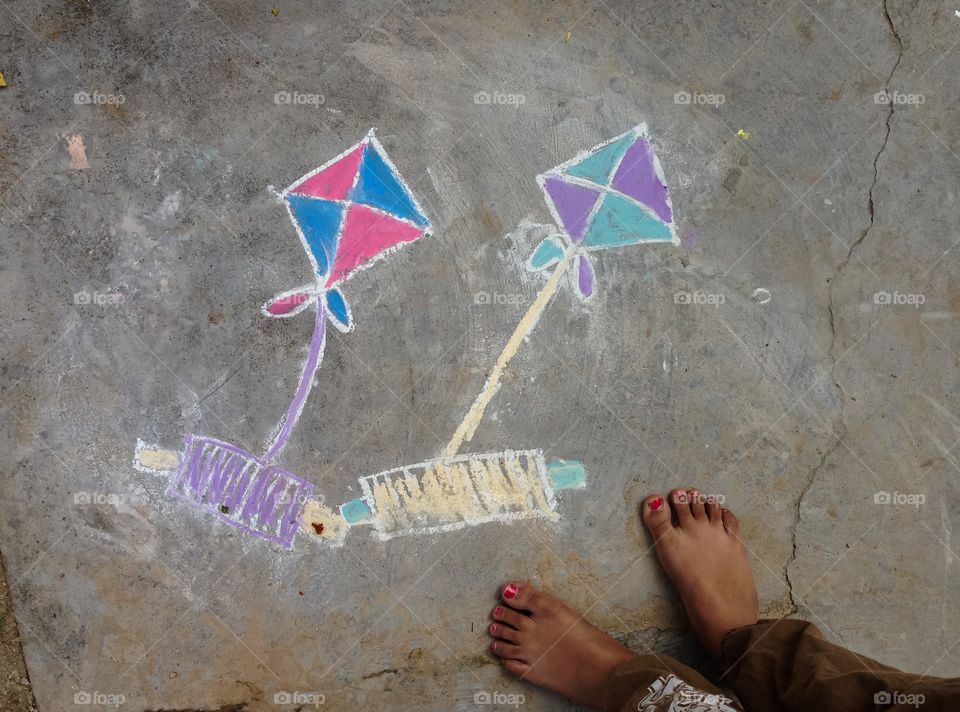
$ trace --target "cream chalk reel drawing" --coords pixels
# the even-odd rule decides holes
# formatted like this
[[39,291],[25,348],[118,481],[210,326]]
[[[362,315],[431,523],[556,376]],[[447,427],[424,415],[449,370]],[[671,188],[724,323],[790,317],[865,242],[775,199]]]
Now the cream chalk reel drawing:
[[467,455],[433,460],[359,478],[363,496],[340,506],[340,513],[349,526],[370,523],[383,540],[405,535],[444,532],[495,521],[503,522],[537,517],[557,521],[555,491],[585,486],[586,472],[581,463],[574,461],[558,461],[546,464],[540,449]]
[[295,394],[265,453],[260,458],[241,448],[213,438],[193,434],[186,436],[184,451],[178,456],[142,442],[138,443],[134,465],[142,471],[173,473],[168,494],[191,504],[248,533],[289,548],[300,525],[301,512],[313,493],[313,483],[274,464],[296,426],[323,357],[327,320],[343,332],[354,328],[350,308],[340,287],[352,276],[405,244],[431,233],[431,223],[371,130],[363,140],[276,195],[284,204],[313,268],[316,281],[279,294],[261,307],[265,317],[289,318],[311,307],[315,309],[315,324],[306,361]]
[[461,446],[472,438],[487,406],[496,394],[507,365],[532,332],[566,274],[571,275],[570,285],[582,300],[589,300],[596,292],[595,272],[590,252],[645,243],[680,243],[673,221],[673,210],[662,170],[643,124],[543,173],[537,179],[561,232],[542,241],[533,251],[526,268],[537,273],[553,267],[552,274],[518,324],[496,362],[480,392],[439,459],[360,478],[363,496],[341,506],[340,512],[348,525],[372,524],[382,540],[403,535],[448,531],[487,522],[538,517],[557,520],[555,491],[585,487],[586,471],[579,461],[563,461],[546,464],[540,450],[458,455]]

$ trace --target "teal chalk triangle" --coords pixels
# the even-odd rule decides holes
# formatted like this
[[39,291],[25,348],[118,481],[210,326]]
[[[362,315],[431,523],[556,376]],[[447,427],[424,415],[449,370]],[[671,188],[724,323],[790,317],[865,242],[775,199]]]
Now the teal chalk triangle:
[[672,241],[672,234],[668,226],[648,213],[637,203],[630,199],[615,193],[606,193],[603,199],[603,203],[594,218],[586,233],[582,244],[587,247],[615,247],[651,241]]
[[565,172],[570,175],[586,179],[602,185],[609,185],[615,167],[626,151],[635,140],[637,136],[630,132],[612,143],[591,153],[579,162],[566,168]]

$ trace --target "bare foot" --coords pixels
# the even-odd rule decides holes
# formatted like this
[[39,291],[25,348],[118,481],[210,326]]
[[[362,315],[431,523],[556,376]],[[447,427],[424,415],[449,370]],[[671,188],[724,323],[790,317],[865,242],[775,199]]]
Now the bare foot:
[[504,666],[509,672],[533,683],[547,688],[581,704],[597,708],[603,705],[608,681],[615,668],[636,656],[632,651],[590,624],[578,613],[551,596],[539,591],[527,582],[511,582],[501,590],[502,605],[493,608],[489,632],[495,639],[491,644],[491,652],[503,659]]
[[[671,492],[669,507],[662,495],[651,495],[642,504],[642,519],[654,537],[658,558],[677,590],[694,629],[714,661],[719,662],[721,640],[728,631],[758,622],[759,610],[756,589],[744,547],[739,537],[739,522],[732,513],[693,490],[678,489]],[[671,509],[677,522],[674,526]]]

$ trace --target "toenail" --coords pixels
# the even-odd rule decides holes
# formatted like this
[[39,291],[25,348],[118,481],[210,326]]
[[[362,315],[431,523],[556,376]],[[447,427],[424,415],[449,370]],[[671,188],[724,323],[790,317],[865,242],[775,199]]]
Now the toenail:
[[684,493],[677,493],[675,496],[675,501],[679,503],[685,503],[686,501],[686,494]]
[[512,599],[517,595],[518,589],[516,585],[511,583],[505,588],[503,592],[503,596],[508,599]]
[[495,633],[497,629],[497,627],[495,624],[491,624],[489,628],[489,629],[491,633]]
[[658,511],[662,508],[664,503],[662,498],[658,497],[653,499],[649,502],[649,506],[652,511]]
[[500,615],[502,612],[502,608],[498,606],[494,610],[494,615]]

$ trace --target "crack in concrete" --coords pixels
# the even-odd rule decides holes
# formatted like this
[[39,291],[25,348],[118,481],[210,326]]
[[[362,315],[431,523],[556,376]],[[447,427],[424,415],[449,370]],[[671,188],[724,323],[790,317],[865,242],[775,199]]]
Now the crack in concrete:
[[795,613],[799,608],[794,593],[789,568],[797,559],[797,533],[802,517],[801,511],[804,499],[812,488],[820,471],[833,453],[838,449],[842,442],[842,436],[837,438],[833,444],[821,454],[820,460],[812,470],[804,487],[797,499],[793,526],[791,532],[791,542],[792,550],[791,555],[784,566],[784,577],[787,585],[789,599],[793,609],[790,613]]
[[[836,338],[836,329],[833,292],[835,285],[848,265],[855,251],[864,241],[875,224],[875,206],[874,193],[879,177],[879,160],[887,147],[892,130],[891,123],[895,110],[893,97],[888,94],[888,112],[885,122],[885,132],[883,141],[873,160],[873,179],[868,190],[868,207],[869,223],[861,232],[858,238],[849,246],[847,255],[835,270],[833,276],[830,281],[828,306],[831,335],[829,354],[832,360],[836,360],[834,353]],[[886,23],[897,44],[897,58],[883,86],[884,91],[889,86],[898,67],[902,60],[904,51],[903,41],[892,20],[887,4],[887,0],[883,0],[882,6]],[[843,398],[844,394],[842,387],[835,383]]]
[[[888,111],[885,122],[885,132],[883,141],[872,162],[873,172],[873,179],[868,189],[867,200],[869,223],[861,232],[858,238],[851,244],[845,257],[835,270],[829,282],[828,297],[828,312],[831,335],[828,353],[831,363],[830,372],[833,376],[837,360],[835,353],[837,331],[836,326],[834,292],[835,286],[852,259],[854,252],[865,240],[875,223],[875,206],[874,193],[879,177],[879,160],[887,147],[892,130],[891,123],[895,110],[893,97],[888,93]],[[794,523],[791,532],[792,553],[784,567],[784,575],[788,590],[789,599],[795,613],[798,608],[789,571],[790,567],[797,559],[797,530],[801,522],[803,501],[811,489],[826,462],[842,443],[845,429],[845,404],[846,396],[843,388],[837,379],[833,378],[834,384],[840,396],[838,418],[842,431],[830,447],[823,452],[817,465],[813,468],[805,486],[797,499]],[[886,91],[903,58],[904,50],[903,41],[890,16],[887,0],[883,0],[882,5],[885,21],[897,45],[897,58],[882,88]]]

